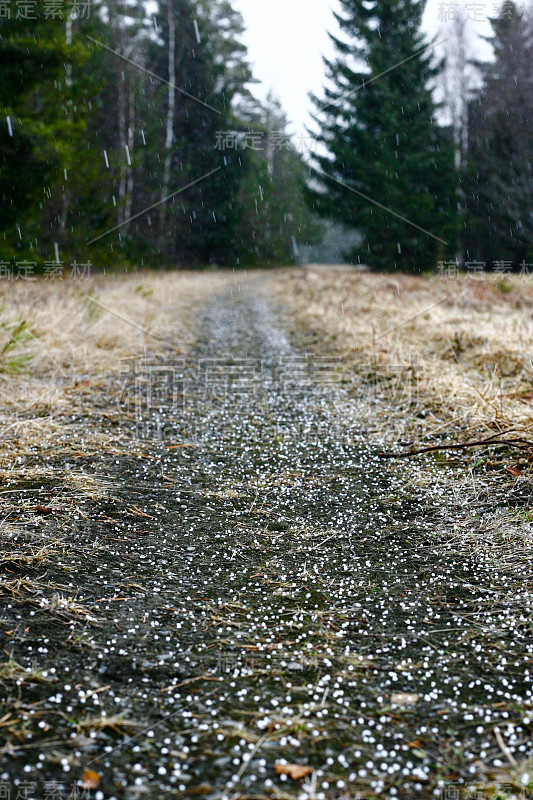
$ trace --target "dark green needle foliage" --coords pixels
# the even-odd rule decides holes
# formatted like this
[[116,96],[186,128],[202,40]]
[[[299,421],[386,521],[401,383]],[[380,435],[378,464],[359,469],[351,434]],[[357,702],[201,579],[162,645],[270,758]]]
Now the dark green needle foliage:
[[467,184],[467,241],[469,258],[487,262],[504,260],[511,261],[515,270],[524,259],[528,263],[533,260],[533,28],[530,17],[508,0],[503,6],[498,17],[492,20],[494,60],[486,63],[476,62],[483,81],[469,105],[469,142]]
[[[310,213],[303,202],[304,165],[294,146],[276,155],[274,171],[265,146],[256,152],[244,149],[242,136],[268,112],[251,95],[253,80],[242,39],[243,19],[228,0],[161,0],[148,11],[146,4],[112,0],[90,0],[90,14],[73,16],[68,0],[56,16],[50,16],[50,2],[39,1],[27,20],[16,17],[18,7],[12,0],[12,19],[0,19],[0,260],[31,259],[38,267],[55,258],[93,264],[93,269],[111,266],[176,266],[280,264],[294,260],[294,241],[311,232]],[[240,136],[238,147],[222,148],[216,144],[232,133]],[[253,120],[245,108],[260,109]],[[281,113],[276,124],[287,125]]]
[[431,66],[432,50],[426,47],[420,31],[423,4],[412,0],[341,0],[342,12],[336,15],[342,34],[333,38],[337,58],[326,62],[328,79],[323,99],[313,98],[316,109],[315,118],[320,128],[318,152],[314,156],[309,198],[312,208],[322,215],[362,232],[362,245],[349,254],[350,258],[380,269],[401,269],[418,272],[430,269],[446,252],[444,241],[450,237],[454,220],[452,150],[449,132],[437,125],[436,108],[431,89],[438,70]]

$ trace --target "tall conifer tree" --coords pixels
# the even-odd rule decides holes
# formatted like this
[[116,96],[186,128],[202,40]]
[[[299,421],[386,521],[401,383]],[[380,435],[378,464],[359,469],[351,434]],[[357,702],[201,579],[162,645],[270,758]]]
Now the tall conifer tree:
[[425,47],[420,28],[424,3],[414,0],[340,0],[342,11],[336,16],[342,36],[331,36],[336,50],[336,59],[326,62],[328,82],[323,101],[313,97],[317,109],[315,118],[321,129],[313,162],[310,203],[321,215],[359,230],[363,237],[362,246],[350,254],[351,258],[381,269],[398,268],[416,272],[430,269],[446,251],[443,241],[450,237],[454,212],[453,193],[453,158],[449,132],[438,127],[431,86],[437,72],[431,65],[432,50]]
[[467,232],[468,254],[471,259],[487,261],[512,261],[516,270],[521,260],[532,261],[533,254],[533,27],[526,14],[519,10],[514,3],[507,0],[498,17],[492,20],[494,61],[477,64],[484,82],[469,106],[469,134],[467,192]]

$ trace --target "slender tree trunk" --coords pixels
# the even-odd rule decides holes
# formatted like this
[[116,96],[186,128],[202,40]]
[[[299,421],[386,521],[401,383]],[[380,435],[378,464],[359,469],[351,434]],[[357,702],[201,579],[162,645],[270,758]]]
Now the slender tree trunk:
[[[129,153],[130,161],[133,162],[134,148],[135,105],[135,78],[132,76],[129,88],[128,117],[128,131],[127,144]],[[127,178],[126,191],[125,214],[125,220],[131,216],[131,211],[134,187],[134,173],[133,166],[129,164],[129,170]]]
[[[59,229],[60,241],[64,244],[64,237],[66,229],[67,219],[70,202],[70,195],[66,186],[67,179],[65,179],[65,183],[62,200],[59,223]],[[65,81],[68,94],[72,86],[72,65],[68,62],[65,66]],[[72,45],[72,21],[70,17],[67,17],[65,28],[66,45]],[[69,103],[71,99],[69,96]]]
[[118,88],[118,98],[117,109],[118,123],[119,145],[119,182],[117,212],[117,217],[119,226],[124,220],[125,203],[126,189],[126,147],[127,143],[126,134],[126,97],[125,76],[121,66],[119,66],[117,78]]
[[[72,43],[72,19],[69,17],[67,17],[65,28],[66,43],[69,47]],[[65,67],[66,75],[66,84],[69,89],[72,84],[72,65],[67,63]]]
[[[173,0],[167,0],[169,41],[168,58],[169,85],[168,88],[168,102],[166,126],[165,153],[161,198],[162,201],[166,198],[169,192],[170,173],[172,156],[172,148],[174,137],[174,129],[176,65],[175,49],[176,43],[175,18],[175,12]],[[165,231],[166,209],[166,203],[162,202],[159,209],[159,221],[160,235],[164,237]]]
[[466,41],[466,20],[459,18],[454,23],[453,33],[456,47],[453,82],[452,88],[453,100],[452,110],[455,152],[455,167],[457,178],[457,191],[456,195],[459,224],[458,228],[456,246],[456,260],[460,267],[464,266],[465,261],[464,250],[464,237],[463,222],[465,201],[464,190],[461,181],[464,171],[467,148],[468,125],[467,121],[468,105],[468,87]]
[[269,93],[267,100],[267,168],[269,176],[272,178],[274,173],[274,158],[273,135],[273,117],[272,108],[273,96]]

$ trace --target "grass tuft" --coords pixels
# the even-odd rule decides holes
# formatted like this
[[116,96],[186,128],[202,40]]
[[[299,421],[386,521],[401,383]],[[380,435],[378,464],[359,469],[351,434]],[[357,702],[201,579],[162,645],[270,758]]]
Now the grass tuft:
[[0,322],[0,334],[4,340],[0,350],[0,372],[10,374],[20,374],[27,371],[29,365],[33,358],[33,354],[27,351],[26,344],[35,337],[30,331],[26,320],[22,319],[17,322]]

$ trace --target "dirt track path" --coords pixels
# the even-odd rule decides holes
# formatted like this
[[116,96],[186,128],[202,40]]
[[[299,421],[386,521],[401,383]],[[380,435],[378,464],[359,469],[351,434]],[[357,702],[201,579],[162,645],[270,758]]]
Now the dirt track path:
[[[101,503],[83,533],[96,541],[94,558],[79,560],[73,547],[70,584],[79,604],[95,615],[83,627],[44,632],[33,617],[9,651],[20,665],[44,668],[46,684],[22,683],[20,713],[25,714],[34,740],[4,751],[0,780],[36,782],[29,796],[41,800],[72,796],[83,767],[99,773],[101,785],[85,797],[119,798],[234,797],[400,798],[459,797],[464,789],[493,779],[512,758],[521,763],[530,755],[531,654],[530,595],[511,585],[505,597],[482,563],[436,536],[443,516],[438,501],[407,491],[407,473],[378,461],[365,433],[366,408],[345,394],[336,367],[325,360],[309,360],[290,345],[274,306],[256,281],[219,294],[202,312],[196,349],[186,360],[137,363],[125,387],[125,403],[137,413],[138,429],[124,425],[133,445],[128,463],[104,463],[115,486],[109,502]],[[308,766],[314,771],[301,780],[279,774],[284,764]],[[62,782],[62,794],[46,796],[44,780]],[[144,452],[135,452],[134,433],[143,439]]]

